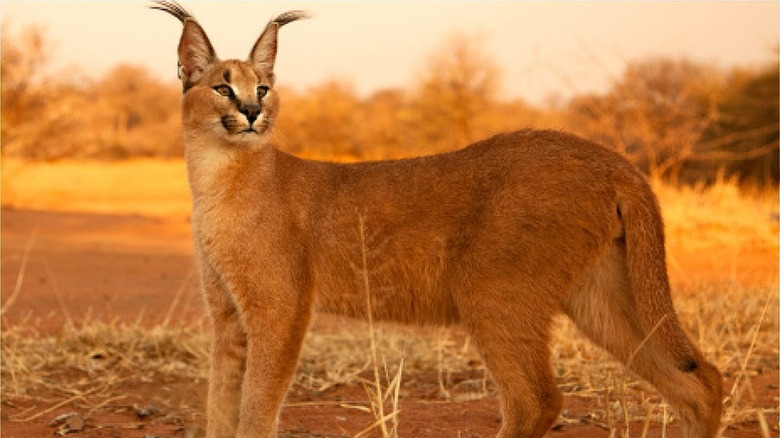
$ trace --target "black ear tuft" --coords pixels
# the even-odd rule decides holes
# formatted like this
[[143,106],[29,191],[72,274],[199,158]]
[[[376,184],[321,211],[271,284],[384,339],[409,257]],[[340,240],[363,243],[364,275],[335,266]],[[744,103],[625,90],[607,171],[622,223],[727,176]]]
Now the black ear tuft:
[[155,0],[153,5],[149,6],[149,8],[166,12],[172,15],[178,19],[183,23],[188,19],[194,20],[194,17],[185,9],[181,5],[174,1],[160,0]]
[[278,31],[280,27],[294,21],[311,16],[307,12],[297,10],[295,11],[289,11],[281,14],[269,22],[255,44],[250,52],[249,60],[255,70],[259,74],[272,75],[276,57],[277,47]]
[[215,52],[205,32],[193,16],[180,5],[174,1],[164,0],[156,0],[150,8],[163,11],[172,15],[181,21],[184,27],[178,48],[179,77],[182,81],[184,92],[198,82],[206,68],[212,63],[218,60]]
[[306,11],[300,10],[295,10],[293,11],[289,11],[281,14],[271,21],[274,23],[277,23],[280,27],[296,20],[310,18],[311,14]]

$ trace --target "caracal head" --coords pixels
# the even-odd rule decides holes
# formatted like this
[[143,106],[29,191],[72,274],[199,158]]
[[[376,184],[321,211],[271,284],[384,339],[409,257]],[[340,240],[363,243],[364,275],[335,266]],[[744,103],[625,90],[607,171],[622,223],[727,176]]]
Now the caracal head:
[[152,8],[167,12],[179,19],[184,27],[178,47],[179,76],[183,86],[183,120],[185,137],[203,139],[211,143],[236,147],[245,147],[268,141],[279,106],[277,93],[273,89],[275,77],[273,72],[277,49],[278,30],[283,25],[307,16],[303,11],[291,11],[280,15],[269,22],[253,46],[247,60],[219,60],[205,32],[192,15],[175,2],[160,0]]

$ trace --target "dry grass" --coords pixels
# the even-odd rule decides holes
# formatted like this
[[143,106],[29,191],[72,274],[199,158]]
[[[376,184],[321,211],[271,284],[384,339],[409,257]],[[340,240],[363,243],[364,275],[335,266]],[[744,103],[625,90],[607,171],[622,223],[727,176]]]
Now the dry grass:
[[745,250],[767,249],[777,251],[778,247],[778,191],[769,192],[743,193],[734,181],[720,181],[709,187],[693,187],[675,188],[659,182],[654,183],[654,189],[661,203],[667,230],[667,240],[672,246],[683,250],[717,248],[730,248],[736,251]]
[[[209,340],[205,330],[157,327],[152,329],[96,323],[76,328],[70,327],[58,336],[41,336],[29,328],[18,327],[5,330],[2,336],[2,370],[3,400],[43,399],[46,407],[16,415],[13,420],[28,420],[47,413],[67,402],[81,401],[90,396],[92,410],[122,394],[118,389],[162,375],[204,381],[207,376]],[[457,330],[421,329],[383,325],[367,330],[359,328],[363,323],[355,322],[308,334],[294,382],[310,391],[324,391],[337,385],[366,384],[372,390],[368,405],[384,421],[392,419],[398,408],[398,398],[415,392],[420,386],[441,386],[440,398],[455,402],[494,395],[492,385],[487,385],[484,366],[465,335]],[[778,306],[776,285],[746,288],[731,284],[704,284],[678,294],[677,307],[682,319],[704,350],[723,372],[728,382],[724,425],[759,423],[778,417],[777,407],[758,399],[751,384],[756,377],[778,369]],[[568,396],[590,400],[591,410],[584,415],[564,412],[560,422],[599,424],[622,433],[625,422],[661,424],[666,410],[650,386],[628,375],[604,353],[585,340],[567,320],[560,319],[553,351],[555,371],[559,386]],[[389,412],[379,413],[378,406],[389,402]],[[445,376],[440,382],[430,381],[437,374]]]
[[152,381],[159,375],[171,375],[192,379],[206,379],[206,371],[202,365],[208,363],[208,337],[205,330],[158,327],[150,329],[135,325],[122,325],[91,322],[78,327],[66,326],[61,334],[42,336],[29,326],[5,328],[2,334],[2,401],[15,400],[43,401],[47,408],[15,415],[11,420],[28,421],[50,412],[68,402],[81,401],[94,410],[110,400],[120,399],[127,385]]

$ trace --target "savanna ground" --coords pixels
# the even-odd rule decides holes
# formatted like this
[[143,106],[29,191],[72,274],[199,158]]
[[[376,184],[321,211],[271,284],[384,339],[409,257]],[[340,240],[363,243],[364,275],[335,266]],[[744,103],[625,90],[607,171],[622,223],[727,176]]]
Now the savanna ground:
[[[139,161],[92,165],[87,163],[27,164],[6,160],[3,164],[2,256],[2,433],[9,438],[67,435],[82,437],[194,437],[202,434],[208,367],[209,328],[194,272],[188,220],[189,203],[183,162]],[[680,317],[706,354],[724,372],[726,392],[723,437],[778,437],[778,224],[777,193],[743,196],[732,183],[722,182],[709,189],[673,189],[657,184],[666,219],[670,274]],[[468,337],[460,329],[408,328],[381,324],[371,327],[364,323],[321,315],[311,328],[281,420],[282,437],[319,437],[396,435],[406,437],[486,437],[495,435],[500,421],[495,389]],[[557,326],[553,366],[566,403],[550,437],[681,436],[676,417],[649,386],[632,378],[561,318]],[[385,401],[379,413],[377,390]],[[383,429],[376,421],[383,416],[388,420]]]

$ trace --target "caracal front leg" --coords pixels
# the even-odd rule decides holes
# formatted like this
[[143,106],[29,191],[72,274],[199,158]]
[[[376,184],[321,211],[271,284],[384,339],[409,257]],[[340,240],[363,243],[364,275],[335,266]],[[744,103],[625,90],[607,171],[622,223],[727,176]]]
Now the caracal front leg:
[[213,324],[212,352],[207,407],[207,438],[232,438],[236,436],[239,419],[241,390],[246,362],[246,334],[237,309],[227,290],[213,270],[208,266],[201,267],[204,292]]
[[301,292],[294,290],[288,285],[277,289],[263,287],[259,290],[251,291],[253,298],[241,306],[247,333],[247,355],[241,402],[238,438],[272,438],[276,436],[278,417],[296,367],[301,345],[311,317],[311,300],[302,296]]

